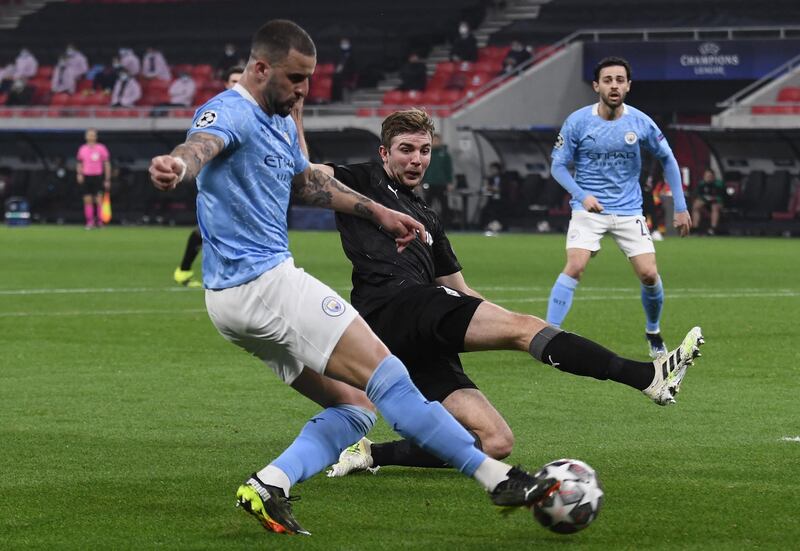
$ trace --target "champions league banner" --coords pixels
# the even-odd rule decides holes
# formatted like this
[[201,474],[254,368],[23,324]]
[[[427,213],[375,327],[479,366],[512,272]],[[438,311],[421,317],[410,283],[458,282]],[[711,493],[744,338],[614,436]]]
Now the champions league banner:
[[632,80],[656,81],[661,80],[751,80],[758,79],[800,53],[800,40],[789,39],[785,40],[765,39],[758,40],[659,41],[655,42],[610,42],[584,43],[584,80],[592,82],[594,66],[603,58],[609,56],[623,57],[631,63],[633,71]]

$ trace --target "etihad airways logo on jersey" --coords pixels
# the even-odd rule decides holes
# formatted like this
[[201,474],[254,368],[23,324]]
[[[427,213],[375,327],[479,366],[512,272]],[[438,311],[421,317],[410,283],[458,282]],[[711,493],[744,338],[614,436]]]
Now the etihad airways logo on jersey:
[[586,156],[591,160],[613,160],[636,159],[636,152],[620,151],[610,151],[608,152],[588,152]]
[[267,155],[264,159],[264,164],[271,168],[278,168],[280,169],[285,168],[294,169],[295,164],[293,159],[279,156],[271,155]]

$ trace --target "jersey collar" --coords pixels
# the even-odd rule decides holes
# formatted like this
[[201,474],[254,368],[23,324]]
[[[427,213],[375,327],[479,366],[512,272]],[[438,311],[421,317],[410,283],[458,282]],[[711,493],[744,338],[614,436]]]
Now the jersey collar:
[[241,84],[237,83],[232,89],[241,95],[245,99],[255,105],[258,105],[256,101],[253,97]]
[[[595,104],[594,104],[592,108],[592,115],[597,116],[599,116],[599,107],[600,103],[599,102]],[[629,113],[628,107],[627,104],[622,103],[623,111],[623,115],[625,115]]]

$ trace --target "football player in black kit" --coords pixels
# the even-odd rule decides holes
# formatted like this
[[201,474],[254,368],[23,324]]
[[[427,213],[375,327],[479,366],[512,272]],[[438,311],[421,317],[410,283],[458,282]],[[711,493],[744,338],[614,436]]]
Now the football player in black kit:
[[[313,165],[373,200],[418,219],[427,228],[426,240],[414,240],[403,253],[398,253],[391,233],[352,215],[335,215],[344,251],[353,265],[351,302],[385,344],[406,364],[414,382],[429,401],[438,401],[475,436],[476,445],[495,458],[504,458],[512,452],[513,434],[505,420],[464,372],[458,353],[485,350],[520,350],[564,372],[623,383],[639,390],[659,405],[672,404],[687,368],[698,354],[702,339],[686,341],[668,355],[654,361],[642,362],[626,359],[585,338],[551,326],[538,317],[512,312],[486,300],[468,285],[439,218],[413,190],[422,183],[430,158],[434,128],[431,118],[423,110],[413,109],[393,113],[383,121],[379,151],[381,161],[347,165]],[[439,459],[405,440],[378,444],[364,438],[342,452],[339,462],[330,469],[328,476],[343,476],[351,472],[391,465],[446,467]],[[302,116],[295,112],[298,128],[302,128]]]

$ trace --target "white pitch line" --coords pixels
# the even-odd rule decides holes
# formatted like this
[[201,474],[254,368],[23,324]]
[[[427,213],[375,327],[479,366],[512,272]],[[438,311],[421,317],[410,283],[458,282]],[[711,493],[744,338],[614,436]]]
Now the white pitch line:
[[76,316],[105,316],[150,315],[166,315],[185,314],[206,313],[206,309],[170,309],[168,310],[87,310],[83,311],[43,312],[0,312],[0,318],[5,317],[44,317],[59,316],[63,317]]
[[792,442],[796,442],[800,443],[800,436],[791,437],[787,436],[782,437],[778,440],[783,441]]
[[[764,293],[726,293],[692,294],[670,293],[665,293],[665,300],[682,299],[732,299],[755,298],[793,298],[800,297],[800,292],[791,292],[787,293],[777,292],[766,292]],[[576,303],[584,301],[617,301],[630,300],[640,301],[640,297],[634,293],[627,296],[575,295],[574,302]],[[547,302],[549,297],[540,297],[504,298],[490,300],[499,304],[506,303],[529,302]]]

